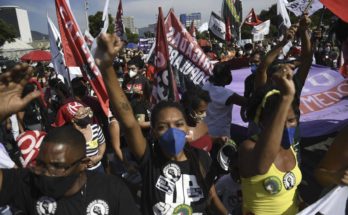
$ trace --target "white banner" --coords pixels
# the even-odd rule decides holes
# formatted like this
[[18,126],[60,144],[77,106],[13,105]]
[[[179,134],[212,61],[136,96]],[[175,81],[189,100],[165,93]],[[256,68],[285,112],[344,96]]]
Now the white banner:
[[[292,2],[291,2],[286,5],[287,9],[292,12],[297,16],[301,16],[303,13],[307,8],[308,6],[308,15],[310,16],[323,7],[323,5],[318,1],[320,0],[296,0]],[[312,5],[307,5],[310,3]]]
[[299,213],[297,214],[300,215],[343,215],[348,214],[348,187],[346,186],[338,186],[316,202],[306,208]]
[[265,21],[253,27],[252,32],[252,34],[257,34],[268,35],[269,33],[270,24],[270,20],[266,20],[268,21]]
[[255,42],[264,40],[264,35],[262,34],[253,34],[253,41]]
[[220,17],[216,14],[213,12],[212,12],[210,17],[209,24],[209,29],[214,35],[215,36],[221,40],[225,41],[226,27],[224,22],[221,17]]
[[48,28],[48,32],[50,43],[51,61],[54,67],[56,73],[60,74],[67,80],[69,85],[70,85],[70,83],[68,71],[65,62],[64,58],[64,54],[62,48],[60,33],[59,32],[52,21],[48,15],[47,14]]
[[108,9],[109,5],[109,0],[106,0],[103,12],[102,20],[103,22],[103,29],[102,27],[101,31],[97,37],[95,38],[91,47],[91,52],[94,57],[95,53],[97,46],[97,39],[101,33],[106,33],[109,25]]

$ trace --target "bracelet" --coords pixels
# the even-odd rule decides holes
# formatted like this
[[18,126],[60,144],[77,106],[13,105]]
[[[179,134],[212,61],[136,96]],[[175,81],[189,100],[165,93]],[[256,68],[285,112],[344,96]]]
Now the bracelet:
[[108,118],[108,123],[111,124],[109,123],[116,121],[114,122],[118,122],[115,116],[112,116]]

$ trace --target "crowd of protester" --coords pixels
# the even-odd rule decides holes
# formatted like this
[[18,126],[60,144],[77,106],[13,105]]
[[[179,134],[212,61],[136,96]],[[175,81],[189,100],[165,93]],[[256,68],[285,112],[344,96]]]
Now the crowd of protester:
[[[22,63],[2,68],[0,76],[0,198],[1,214],[232,214],[256,215],[297,214],[305,204],[301,199],[298,187],[301,183],[300,116],[300,95],[311,66],[314,62],[337,70],[340,62],[338,44],[333,41],[323,41],[321,31],[311,31],[309,17],[305,14],[296,25],[291,26],[281,40],[275,39],[239,46],[235,43],[227,45],[214,42],[202,47],[211,60],[215,62],[213,74],[202,88],[190,86],[181,94],[181,102],[161,101],[154,106],[151,99],[154,76],[154,66],[144,62],[144,54],[140,51],[123,48],[123,42],[116,35],[102,34],[99,39],[96,57],[109,97],[112,116],[105,115],[88,82],[83,77],[76,77],[70,81],[54,71],[51,65],[38,64],[34,66]],[[337,137],[326,155],[315,170],[316,178],[325,189],[337,185],[348,185],[347,133],[345,128]],[[244,95],[240,95],[224,87],[232,82],[232,70],[249,66],[251,73],[245,80]],[[233,105],[241,106],[241,118],[249,124],[247,136],[234,137],[240,135],[231,128],[232,110]],[[290,41],[293,45],[287,53],[282,52]]]

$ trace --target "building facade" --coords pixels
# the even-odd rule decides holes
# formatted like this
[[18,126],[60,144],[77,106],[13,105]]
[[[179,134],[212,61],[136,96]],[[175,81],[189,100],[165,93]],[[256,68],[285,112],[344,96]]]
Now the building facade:
[[130,29],[131,33],[136,34],[138,34],[138,29],[135,27],[134,22],[134,17],[130,16],[123,16],[122,19],[124,27]]
[[16,38],[26,43],[31,43],[32,41],[32,37],[31,32],[28,15],[27,10],[22,9],[17,6],[1,6],[0,9],[0,19],[4,20],[5,22],[10,24],[14,27],[16,34]]

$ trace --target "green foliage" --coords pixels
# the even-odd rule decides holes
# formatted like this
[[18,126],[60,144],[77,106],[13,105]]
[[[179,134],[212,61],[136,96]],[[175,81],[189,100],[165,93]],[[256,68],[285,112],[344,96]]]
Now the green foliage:
[[139,35],[137,34],[133,34],[130,30],[129,28],[125,28],[125,30],[128,42],[131,43],[138,43],[139,39]]
[[2,46],[6,41],[10,42],[14,41],[15,35],[15,30],[13,26],[8,24],[1,19],[0,20],[0,46]]
[[[98,36],[99,33],[102,28],[104,23],[102,21],[102,14],[104,14],[100,11],[98,11],[95,15],[91,15],[88,17],[89,23],[89,27],[91,35],[94,37]],[[108,13],[109,19],[109,26],[107,32],[110,33],[114,33],[114,22],[112,16],[109,14]]]

